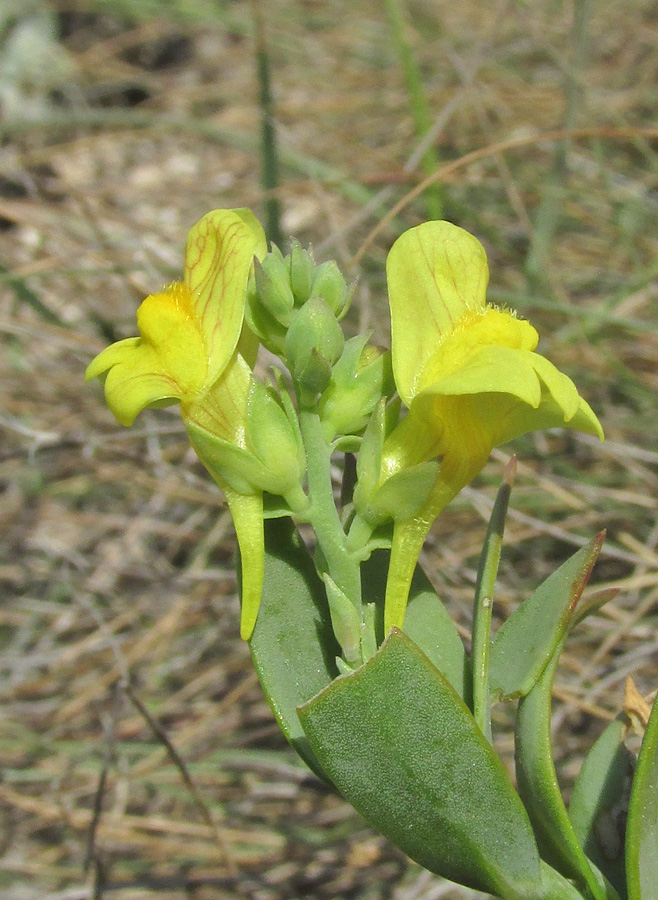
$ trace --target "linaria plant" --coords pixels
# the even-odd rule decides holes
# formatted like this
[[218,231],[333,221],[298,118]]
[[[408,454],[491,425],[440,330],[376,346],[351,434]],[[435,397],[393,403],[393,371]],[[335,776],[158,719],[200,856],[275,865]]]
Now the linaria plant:
[[[183,280],[145,299],[137,311],[138,336],[113,344],[91,362],[86,377],[105,376],[105,398],[119,422],[129,426],[144,407],[178,403],[193,448],[227,497],[241,553],[241,636],[248,641],[261,685],[290,744],[318,776],[334,786],[367,820],[420,865],[458,883],[510,900],[654,900],[658,895],[658,712],[653,708],[637,759],[625,745],[626,720],[612,721],[585,758],[568,810],[563,802],[551,754],[550,703],[554,673],[570,630],[611,594],[582,595],[604,538],[601,533],[565,562],[490,636],[491,603],[514,465],[508,467],[493,511],[479,565],[470,656],[444,606],[417,563],[428,530],[444,508],[482,469],[492,449],[532,430],[564,427],[603,437],[599,422],[570,379],[536,351],[538,334],[529,322],[486,302],[487,259],[477,239],[449,222],[430,221],[400,235],[386,261],[393,347],[385,352],[361,335],[346,340],[340,323],[350,303],[351,291],[334,261],[316,265],[311,253],[294,240],[288,255],[268,246],[261,226],[247,209],[211,211],[193,227],[187,240]],[[516,701],[516,789],[491,743],[491,706],[499,701]],[[356,467],[346,466],[341,505],[336,505],[330,463],[337,452],[356,456]],[[253,372],[259,344],[280,358],[282,366],[261,380]],[[312,557],[296,529],[303,522],[316,536]]]

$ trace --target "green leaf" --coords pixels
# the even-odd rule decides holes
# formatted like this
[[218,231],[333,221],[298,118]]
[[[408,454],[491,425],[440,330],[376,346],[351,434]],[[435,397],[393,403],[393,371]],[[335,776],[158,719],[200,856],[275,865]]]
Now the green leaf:
[[517,785],[531,820],[542,857],[566,877],[574,879],[579,887],[590,892],[596,900],[618,900],[618,894],[610,887],[606,887],[593,868],[585,855],[576,835],[563,801],[552,757],[551,736],[551,699],[554,675],[559,659],[560,645],[532,690],[520,701],[517,716],[515,742]]
[[532,688],[555,653],[573,618],[577,613],[577,607],[604,539],[603,531],[549,576],[523,604],[505,621],[498,631],[491,651],[489,675],[491,699],[512,699],[525,696]]
[[658,888],[658,702],[654,701],[652,712],[644,736],[632,788],[626,836],[626,868],[629,900],[655,900]]
[[625,726],[621,720],[615,720],[609,724],[591,748],[582,766],[574,787],[569,807],[569,815],[576,837],[587,855],[597,866],[614,886],[622,898],[626,897],[626,883],[624,863],[624,834],[621,826],[625,821],[625,813],[634,765],[634,755],[628,750],[623,741]]
[[324,586],[298,533],[291,521],[285,518],[265,521],[265,545],[266,551],[264,585],[259,615],[249,643],[253,661],[265,694],[280,726],[293,747],[316,774],[323,778],[327,778],[309,746],[297,716],[297,707],[326,687],[337,674],[335,659],[340,650],[333,633]]
[[466,706],[446,679],[408,637],[394,628],[378,652],[362,667],[340,678],[299,709],[299,717],[312,749],[338,789],[361,814],[408,855],[429,870],[466,885],[506,897],[541,896],[542,889],[539,857],[528,818],[504,767],[476,725]]
[[[417,566],[412,581],[403,631],[423,652],[469,706],[471,702],[471,676],[469,662],[460,636],[451,617],[420,566]],[[379,643],[383,638],[383,605],[390,554],[388,550],[376,550],[362,567],[362,585],[364,602],[375,603],[378,615],[377,628]]]

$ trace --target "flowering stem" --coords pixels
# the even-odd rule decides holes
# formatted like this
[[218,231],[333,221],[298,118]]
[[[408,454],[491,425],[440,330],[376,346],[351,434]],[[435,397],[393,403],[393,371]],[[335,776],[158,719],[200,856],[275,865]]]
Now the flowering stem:
[[331,448],[324,437],[321,419],[316,411],[302,408],[299,414],[300,428],[307,459],[308,490],[311,507],[308,518],[317,538],[318,548],[323,559],[320,566],[331,578],[357,610],[361,624],[362,634],[366,631],[367,618],[362,604],[360,567],[358,558],[347,549],[347,540],[334,499],[330,468]]
[[504,480],[496,499],[491,516],[480,560],[475,595],[473,621],[472,652],[473,684],[473,714],[476,722],[485,736],[491,741],[489,682],[488,675],[493,593],[501,553],[503,533],[510,495],[516,469],[516,458],[512,457],[505,471]]

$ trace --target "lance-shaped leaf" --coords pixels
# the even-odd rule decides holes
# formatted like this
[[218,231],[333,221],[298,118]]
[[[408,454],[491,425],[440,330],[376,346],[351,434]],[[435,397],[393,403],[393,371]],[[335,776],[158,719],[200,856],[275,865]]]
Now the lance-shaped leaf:
[[545,580],[529,598],[520,605],[498,630],[491,652],[489,674],[491,699],[511,699],[524,696],[530,691],[553,656],[577,612],[577,607],[606,534],[602,532],[587,545],[577,552]]
[[567,878],[573,878],[581,889],[588,891],[595,900],[619,900],[617,893],[601,876],[586,857],[573,828],[562,797],[552,756],[551,737],[551,698],[554,674],[566,634],[549,663],[530,692],[520,702],[516,721],[515,753],[518,790],[529,814],[542,856],[546,860]]
[[515,898],[541,895],[541,871],[536,845],[526,813],[502,763],[476,725],[467,707],[446,679],[406,635],[394,628],[378,652],[364,666],[338,679],[299,710],[300,720],[316,757],[339,790],[366,819],[421,865],[454,881],[501,896]]
[[592,747],[583,763],[574,787],[569,806],[569,815],[576,837],[587,855],[598,867],[615,887],[622,898],[626,898],[626,884],[624,858],[624,826],[635,759],[623,741],[626,726],[620,719],[609,724]]
[[644,736],[632,788],[626,837],[626,868],[629,900],[653,900],[657,896],[658,884],[658,702],[654,701],[653,708]]
[[265,521],[265,570],[260,611],[249,643],[253,661],[265,694],[280,726],[293,747],[316,774],[328,780],[310,747],[298,719],[297,707],[326,687],[337,674],[335,659],[340,650],[333,633],[324,586],[298,533],[289,518]]

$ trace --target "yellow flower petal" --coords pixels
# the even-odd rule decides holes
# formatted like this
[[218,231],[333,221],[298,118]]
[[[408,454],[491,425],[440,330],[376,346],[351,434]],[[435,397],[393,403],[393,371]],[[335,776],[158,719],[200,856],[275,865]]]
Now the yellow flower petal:
[[387,277],[391,310],[392,353],[395,382],[402,400],[408,405],[419,388],[419,381],[441,338],[449,334],[463,315],[484,308],[488,273],[486,255],[479,241],[467,232],[447,222],[437,221],[423,224],[402,234],[392,247],[387,259]]
[[147,297],[137,310],[137,324],[142,338],[141,353],[144,359],[142,367],[148,358],[178,386],[178,397],[190,396],[201,390],[207,380],[208,366],[203,340],[196,321],[189,291],[185,285],[179,282],[169,286],[164,292]]
[[246,449],[245,433],[247,414],[247,401],[252,373],[250,368],[240,354],[236,352],[222,374],[206,392],[181,403],[181,412],[185,424],[192,424],[203,428],[208,434]]
[[166,405],[176,402],[180,394],[180,387],[161,366],[157,354],[152,347],[144,347],[140,338],[127,338],[108,347],[92,361],[85,374],[85,381],[108,372],[105,382],[105,394],[108,405],[120,424],[130,426],[139,412],[147,405]]
[[461,395],[487,393],[511,394],[519,400],[533,407],[537,407],[541,400],[541,382],[533,366],[522,351],[515,350],[502,346],[479,347],[462,367],[438,378],[424,389],[412,402],[412,406],[419,403],[423,397],[435,397],[432,405],[436,407],[439,402],[437,395]]
[[461,373],[466,365],[470,365],[474,356],[487,347],[534,350],[538,342],[537,332],[529,322],[518,318],[512,313],[488,306],[474,313],[467,313],[457,321],[451,331],[437,341],[436,347],[420,376],[417,387],[418,392],[453,373]]
[[266,239],[261,226],[248,210],[214,210],[203,217],[189,232],[186,245],[184,282],[190,293],[196,323],[204,342],[208,368],[206,388],[217,379],[232,356],[242,330],[247,283],[255,255],[262,259],[267,250]]

